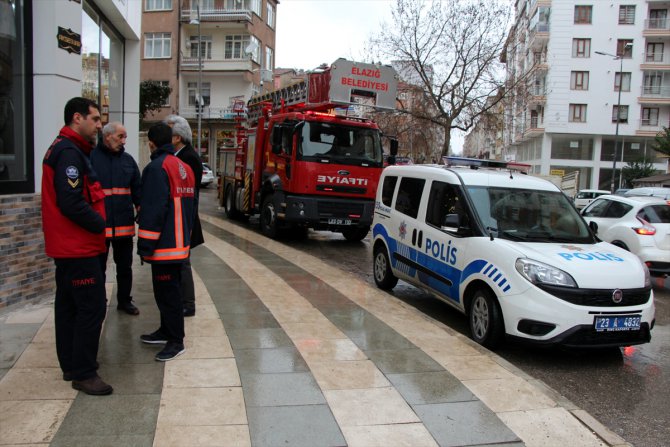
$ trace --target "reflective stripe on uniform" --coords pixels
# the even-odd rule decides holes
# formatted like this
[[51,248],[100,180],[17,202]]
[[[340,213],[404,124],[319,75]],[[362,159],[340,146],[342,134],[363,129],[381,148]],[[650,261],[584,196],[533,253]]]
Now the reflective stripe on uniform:
[[155,232],[147,230],[139,229],[138,233],[138,237],[151,240],[158,240],[160,237],[161,233],[159,232]]
[[106,237],[110,238],[112,237],[135,236],[135,225],[129,226],[106,227]]
[[106,196],[117,195],[130,195],[131,193],[131,189],[129,188],[107,188],[103,190]]
[[175,226],[175,239],[176,247],[180,248],[184,246],[183,228],[182,213],[182,205],[180,197],[175,197],[174,200],[175,212],[174,210]]
[[150,256],[145,256],[144,259],[147,260],[165,261],[174,260],[179,260],[186,259],[189,254],[189,247],[184,247],[182,248],[158,249]]

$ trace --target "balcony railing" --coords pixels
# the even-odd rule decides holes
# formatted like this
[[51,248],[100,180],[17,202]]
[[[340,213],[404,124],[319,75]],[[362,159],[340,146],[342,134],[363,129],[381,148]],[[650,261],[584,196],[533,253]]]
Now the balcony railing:
[[660,130],[659,118],[647,118],[645,119],[640,119],[639,122],[639,127],[651,128]]
[[[210,119],[219,120],[233,120],[239,113],[232,108],[234,107],[222,107],[204,106],[201,118],[206,120]],[[180,115],[188,119],[196,119],[198,114],[196,106],[190,106],[188,107],[180,107]],[[242,116],[246,118],[246,114],[244,112]]]
[[[211,9],[200,9],[200,18],[201,22],[209,21],[212,22],[252,22],[252,11],[248,10],[216,8]],[[192,9],[187,6],[184,6],[181,11],[181,21],[188,22],[199,17],[196,9]]]
[[659,98],[670,99],[670,86],[643,86],[641,89],[641,96],[647,98]]
[[670,30],[670,21],[666,18],[656,18],[652,19],[645,19],[645,30]]
[[[249,57],[237,58],[224,58],[222,53],[220,54],[212,54],[211,57],[203,57],[202,62],[202,68],[204,71],[211,70],[229,70],[234,71],[247,70],[251,70],[251,65]],[[190,71],[191,70],[198,70],[198,57],[182,56],[180,62],[182,70]]]
[[644,60],[646,65],[647,64],[663,64],[664,62],[664,56],[663,52],[657,52],[655,53],[645,53]]

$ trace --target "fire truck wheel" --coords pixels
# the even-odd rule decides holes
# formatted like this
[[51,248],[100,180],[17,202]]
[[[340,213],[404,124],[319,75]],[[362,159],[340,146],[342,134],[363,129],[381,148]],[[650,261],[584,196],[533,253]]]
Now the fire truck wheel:
[[366,227],[364,228],[352,228],[346,229],[342,231],[343,236],[349,241],[358,242],[365,238],[369,232],[370,228]]
[[264,198],[262,205],[260,217],[260,222],[261,232],[265,235],[271,238],[278,238],[278,228],[276,216],[276,212],[272,193]]

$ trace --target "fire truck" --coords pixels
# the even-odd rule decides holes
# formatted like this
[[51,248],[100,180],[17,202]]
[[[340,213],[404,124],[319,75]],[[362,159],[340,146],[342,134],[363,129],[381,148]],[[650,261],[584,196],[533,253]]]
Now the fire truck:
[[387,138],[391,153],[397,153],[397,139],[384,137],[376,123],[369,119],[349,116],[352,109],[364,104],[383,109],[395,109],[398,75],[392,67],[338,59],[329,68],[309,73],[306,80],[272,92],[252,97],[244,107],[243,103],[238,106],[236,148],[222,150],[220,160],[219,201],[229,218],[241,220],[258,214],[261,232],[272,239],[289,233],[305,234],[308,228],[342,233],[347,240],[360,241],[368,234],[372,222],[377,184],[383,168],[382,140]]

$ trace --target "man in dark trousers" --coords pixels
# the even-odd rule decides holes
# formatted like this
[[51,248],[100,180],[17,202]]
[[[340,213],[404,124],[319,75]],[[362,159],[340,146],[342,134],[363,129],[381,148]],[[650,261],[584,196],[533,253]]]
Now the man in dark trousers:
[[142,175],[142,194],[139,214],[138,253],[144,261],[151,263],[153,289],[156,302],[160,312],[160,327],[152,333],[140,336],[142,342],[150,344],[164,344],[163,349],[154,357],[158,362],[171,360],[184,352],[184,321],[181,286],[181,273],[182,265],[189,256],[190,242],[195,204],[195,179],[189,166],[177,158],[174,154],[175,150],[172,144],[172,130],[166,123],[156,123],[149,129],[148,136],[151,153],[151,161],[144,169]]
[[124,146],[127,136],[126,130],[121,122],[111,122],[104,126],[102,132],[102,139],[91,154],[91,163],[101,183],[105,193],[106,223],[106,245],[107,249],[101,257],[103,272],[105,272],[110,246],[113,250],[113,257],[116,267],[117,293],[117,310],[123,311],[130,315],[139,315],[139,309],[133,304],[131,295],[132,283],[133,238],[135,234],[135,209],[140,205],[140,174],[138,166],[133,157],[125,152]]
[[[198,154],[193,148],[191,143],[192,139],[192,132],[187,120],[180,116],[176,115],[169,115],[165,121],[172,129],[172,142],[175,147],[176,151],[175,155],[190,166],[194,173],[196,182],[196,192],[195,196],[196,202],[194,223],[191,238],[191,250],[204,242],[198,211],[199,195],[201,184],[203,168],[201,159]],[[196,308],[195,299],[195,292],[190,256],[182,266],[182,284],[184,315],[186,317],[194,316]]]
[[106,251],[105,240],[105,215],[104,192],[90,164],[89,156],[96,141],[101,122],[99,106],[87,98],[75,97],[68,101],[64,109],[64,126],[43,158],[42,195],[42,219],[46,254],[55,260],[56,294],[54,308],[57,357],[63,373],[63,380],[72,381],[72,388],[93,395],[106,395],[113,392],[113,388],[97,375],[97,356],[101,331],[106,312],[106,297],[103,271],[100,262],[100,255]]

